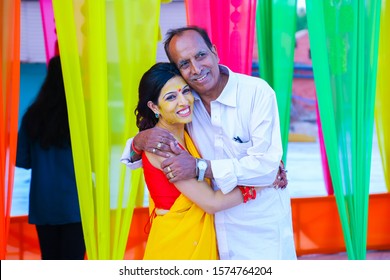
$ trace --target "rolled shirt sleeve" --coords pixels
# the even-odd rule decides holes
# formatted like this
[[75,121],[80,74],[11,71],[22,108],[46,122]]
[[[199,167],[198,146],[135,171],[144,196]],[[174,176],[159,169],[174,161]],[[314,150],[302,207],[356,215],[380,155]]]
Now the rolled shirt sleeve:
[[132,170],[134,170],[142,167],[142,160],[139,160],[135,162],[131,162],[131,158],[130,154],[131,146],[133,139],[134,138],[131,138],[126,141],[126,144],[121,157],[120,160],[120,162],[124,164]]

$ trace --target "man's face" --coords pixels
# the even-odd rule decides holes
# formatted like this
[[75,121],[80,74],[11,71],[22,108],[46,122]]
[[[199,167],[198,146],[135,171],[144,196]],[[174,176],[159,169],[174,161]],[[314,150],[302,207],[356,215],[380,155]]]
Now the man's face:
[[210,92],[217,87],[220,75],[218,63],[220,62],[214,46],[212,51],[209,49],[201,36],[197,31],[189,30],[173,37],[169,45],[169,51],[172,61],[176,64],[182,75],[192,89],[193,88],[199,94]]

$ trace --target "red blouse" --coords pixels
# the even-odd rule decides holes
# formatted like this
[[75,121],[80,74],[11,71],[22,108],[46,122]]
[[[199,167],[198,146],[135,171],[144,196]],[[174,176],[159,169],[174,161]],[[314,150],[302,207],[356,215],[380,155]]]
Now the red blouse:
[[175,186],[175,185],[169,182],[164,173],[164,172],[154,167],[150,162],[144,152],[142,155],[142,160],[145,180],[150,194],[155,204],[156,209],[157,208],[169,210],[181,193]]

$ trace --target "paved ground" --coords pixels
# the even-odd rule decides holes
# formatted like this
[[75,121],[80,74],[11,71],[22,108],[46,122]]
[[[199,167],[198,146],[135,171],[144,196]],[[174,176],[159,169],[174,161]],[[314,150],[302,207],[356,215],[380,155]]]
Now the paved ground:
[[[348,260],[348,257],[346,253],[339,253],[337,254],[321,254],[305,255],[297,258],[300,260]],[[390,260],[390,251],[367,251],[366,260]]]

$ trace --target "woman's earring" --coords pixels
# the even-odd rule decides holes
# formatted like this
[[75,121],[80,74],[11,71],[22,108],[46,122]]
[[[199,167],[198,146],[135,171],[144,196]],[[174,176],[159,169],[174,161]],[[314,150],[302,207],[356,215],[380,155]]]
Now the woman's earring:
[[157,113],[155,113],[156,120],[157,119],[159,118],[159,114]]

